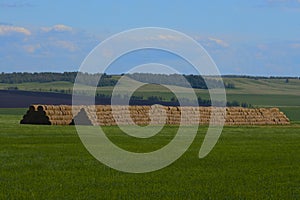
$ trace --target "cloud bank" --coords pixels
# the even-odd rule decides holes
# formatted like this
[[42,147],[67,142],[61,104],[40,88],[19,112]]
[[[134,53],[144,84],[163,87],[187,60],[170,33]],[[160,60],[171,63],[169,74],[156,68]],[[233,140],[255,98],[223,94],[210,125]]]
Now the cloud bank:
[[31,35],[31,31],[30,31],[27,29],[23,27],[14,26],[10,25],[0,25],[0,35],[8,35],[18,33],[23,34],[28,36]]
[[[63,24],[58,24],[51,26],[47,26],[31,28],[11,25],[3,22],[0,26],[0,71],[8,72],[19,71],[77,71],[81,63],[91,50],[109,35],[105,37],[100,37],[79,29]],[[233,38],[211,36],[196,35],[191,36],[204,47],[214,60],[218,66],[222,74],[278,75],[300,75],[300,70],[298,64],[300,61],[300,40],[259,42],[251,41],[238,41]],[[138,60],[142,62],[144,58],[151,57],[146,54],[141,54],[136,57],[133,56],[126,60],[126,63],[121,63],[118,65],[133,65]],[[168,35],[160,35],[157,37],[148,37],[147,40],[164,40],[177,42],[181,39]],[[160,57],[158,53],[154,58],[168,60],[175,65],[179,63],[166,55]],[[142,38],[128,38],[128,40],[138,40]],[[122,73],[122,71],[114,70],[113,73]]]

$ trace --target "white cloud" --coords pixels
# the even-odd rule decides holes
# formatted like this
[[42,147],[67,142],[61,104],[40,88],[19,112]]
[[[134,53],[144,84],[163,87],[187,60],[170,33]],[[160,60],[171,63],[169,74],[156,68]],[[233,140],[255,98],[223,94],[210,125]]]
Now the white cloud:
[[72,27],[61,24],[56,24],[58,25],[55,25],[51,27],[42,27],[41,30],[45,32],[55,31],[58,32],[68,32],[73,30],[73,28]]
[[209,37],[208,40],[212,41],[219,45],[223,47],[229,47],[229,44],[224,41],[220,39]]
[[23,27],[14,26],[8,25],[0,25],[0,35],[9,35],[15,33],[20,33],[28,36],[31,35],[31,32],[27,29]]
[[170,41],[177,41],[181,39],[183,39],[179,36],[175,35],[158,35],[158,39]]
[[78,50],[78,46],[72,42],[68,41],[59,40],[54,42],[53,41],[53,46],[57,46],[55,47],[66,49],[70,51],[70,52],[74,52],[74,51]]

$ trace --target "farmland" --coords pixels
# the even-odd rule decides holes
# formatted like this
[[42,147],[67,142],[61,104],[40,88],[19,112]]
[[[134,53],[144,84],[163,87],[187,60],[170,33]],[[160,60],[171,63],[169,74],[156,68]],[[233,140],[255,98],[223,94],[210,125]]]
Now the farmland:
[[[300,79],[291,79],[286,84],[284,79],[260,79],[256,80],[252,78],[231,78],[225,77],[223,79],[225,84],[234,84],[236,88],[227,88],[226,93],[228,101],[246,102],[255,106],[296,106],[300,106],[300,90],[299,92],[300,84]],[[60,93],[64,93],[71,94],[74,85],[70,82],[58,81],[56,82],[52,82],[40,83],[34,82],[15,84],[8,84],[0,83],[0,89],[14,88],[15,86],[18,90],[47,92]],[[155,95],[160,97],[164,100],[168,101],[174,96],[169,89],[156,85],[145,85],[137,90],[134,94],[136,96],[140,96],[144,99]],[[108,95],[112,94],[113,86],[105,86],[103,87],[98,87],[97,92],[99,94]],[[195,89],[196,94],[203,99],[209,99],[208,91],[204,89]],[[128,94],[128,86],[134,84],[133,82],[129,80],[123,82],[124,90],[121,94]],[[171,86],[182,93],[188,93],[185,88],[177,86]],[[88,91],[89,87],[82,85],[81,87],[83,91]]]
[[[225,127],[220,139],[212,152],[202,160],[197,157],[207,127],[200,127],[196,138],[186,153],[174,163],[168,167],[158,171],[146,174],[129,174],[116,171],[107,167],[96,160],[89,154],[80,141],[73,126],[48,126],[20,125],[19,121],[24,113],[24,109],[0,109],[0,167],[0,186],[1,190],[0,199],[84,199],[88,198],[103,199],[117,198],[122,199],[130,199],[134,198],[145,199],[184,199],[188,198],[199,199],[247,198],[256,199],[300,199],[300,169],[299,165],[300,155],[300,125],[296,122],[288,126],[279,126]],[[137,139],[123,134],[116,126],[103,128],[109,138],[116,144],[125,149],[138,152],[144,152],[159,148],[166,144],[173,136],[178,128],[172,126],[164,128],[161,133],[152,138],[146,139]]]
[[[81,142],[73,126],[52,126],[20,125],[19,123],[27,108],[0,108],[0,199],[133,199],[296,199],[300,198],[300,105],[299,80],[290,80],[288,84],[280,80],[261,80],[230,78],[224,78],[225,82],[235,84],[235,89],[227,89],[227,99],[250,103],[257,107],[263,106],[267,107],[278,106],[291,120],[291,125],[281,126],[226,126],[218,142],[212,152],[202,160],[198,158],[199,150],[208,126],[200,126],[196,138],[186,153],[179,159],[169,166],[161,170],[145,174],[131,174],[119,172],[104,165],[90,155]],[[110,140],[122,148],[135,152],[149,152],[160,148],[167,144],[173,137],[177,130],[177,126],[167,126],[157,135],[148,139],[137,139],[122,133],[117,126],[103,127]],[[16,86],[20,90],[50,91],[50,88],[65,91],[71,90],[72,85],[67,82],[53,82],[49,83],[24,83],[16,85],[6,84],[0,84],[0,89]],[[150,96],[156,94],[159,88],[161,97],[167,99],[171,97],[170,92],[156,85],[149,85],[137,90],[136,95]],[[113,87],[100,87],[97,91],[107,94],[111,93]],[[197,94],[204,98],[208,98],[207,90],[196,89]],[[185,88],[176,87],[183,93]]]

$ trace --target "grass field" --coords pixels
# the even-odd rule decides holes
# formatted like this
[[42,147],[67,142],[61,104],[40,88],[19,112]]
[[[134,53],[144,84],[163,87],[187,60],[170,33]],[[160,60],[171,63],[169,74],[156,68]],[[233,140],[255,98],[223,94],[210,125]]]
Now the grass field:
[[292,120],[292,122],[300,122],[300,109],[299,105],[298,107],[294,107],[291,106],[287,107],[280,107],[280,110],[285,113],[290,120]]
[[[24,109],[0,109],[0,199],[300,199],[300,127],[298,123],[288,126],[225,127],[220,139],[211,153],[203,159],[198,159],[198,153],[207,127],[201,127],[196,138],[191,146],[185,154],[170,166],[161,170],[145,174],[131,174],[119,172],[109,168],[94,159],[83,146],[73,126],[49,126],[19,125],[19,121],[24,113]],[[122,147],[138,151],[150,151],[154,146],[158,147],[167,143],[174,135],[178,127],[167,127],[158,135],[148,142],[140,140],[140,144],[131,138],[122,134],[117,127],[105,127],[105,131],[111,140]],[[299,117],[295,114],[295,119]]]
[[[245,102],[257,106],[300,106],[300,92],[299,94],[300,83],[300,79],[290,79],[289,83],[285,83],[285,79],[258,79],[258,80],[246,78],[224,78],[224,83],[233,83],[236,88],[232,89],[226,89],[227,100],[232,101]],[[0,83],[0,89],[6,89],[10,87],[18,87],[19,90],[40,91],[64,92],[71,93],[74,84],[67,82],[33,83],[11,84],[4,84]],[[143,96],[145,100],[150,96],[159,96],[168,101],[169,99],[175,95],[169,91],[169,90],[158,85],[146,85],[136,91],[134,95],[139,96]],[[195,93],[203,99],[209,99],[208,90],[195,89]],[[111,95],[113,87],[101,87],[97,90],[99,94]],[[122,94],[128,94],[128,86],[129,86],[135,83],[130,80],[125,80],[123,83],[124,88]],[[188,95],[185,88],[173,86],[177,91]],[[87,91],[90,89],[85,86],[81,86],[82,91]]]

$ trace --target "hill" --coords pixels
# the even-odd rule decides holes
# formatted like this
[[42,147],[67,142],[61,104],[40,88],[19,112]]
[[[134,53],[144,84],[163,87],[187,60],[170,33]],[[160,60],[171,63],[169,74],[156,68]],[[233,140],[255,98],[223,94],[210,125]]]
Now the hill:
[[[259,106],[300,106],[299,98],[300,98],[300,79],[289,79],[288,83],[284,78],[262,78],[258,79],[238,77],[225,77],[223,79],[225,84],[230,85],[228,84],[234,85],[234,88],[227,88],[226,91],[228,100],[232,101],[245,102]],[[36,82],[14,83],[0,83],[0,89],[5,90],[9,89],[42,92],[53,92],[58,93],[71,94],[73,87],[73,83],[66,81],[56,81],[52,82]],[[146,85],[135,92],[135,96],[142,96],[144,99],[154,95],[159,96],[165,100],[171,99],[174,95],[166,88],[156,85]],[[112,86],[102,86],[98,88],[98,95],[110,95],[114,87]],[[195,89],[196,93],[204,99],[208,99],[209,97],[207,89]],[[177,86],[173,86],[176,90],[184,93],[187,90],[183,87]],[[124,86],[135,84],[131,81],[127,80],[123,82]],[[82,85],[82,90],[88,90],[89,86]],[[117,79],[120,77],[118,76],[112,76],[112,78]],[[125,86],[124,94],[126,94],[126,88]]]
[[[227,101],[231,102],[244,103],[250,104],[255,107],[278,107],[287,114],[288,117],[300,122],[300,82],[299,78],[287,77],[252,77],[230,76],[226,76],[222,78],[226,85],[234,85],[234,88],[226,88]],[[52,104],[71,104],[71,95],[73,88],[73,83],[69,81],[63,81],[46,82],[34,82],[12,83],[0,83],[0,107],[5,108],[9,107],[10,108],[15,107],[24,108],[33,103]],[[153,100],[156,102],[170,102],[175,96],[169,89],[156,84],[151,84],[149,85],[145,85],[134,92],[135,100],[141,104],[147,102],[149,100]],[[115,86],[102,86],[97,89],[97,104],[110,103],[107,99],[111,94]],[[119,85],[122,95],[128,95],[127,87],[136,83],[131,79],[124,79],[123,83]],[[199,98],[203,99],[205,101],[209,99],[208,89],[198,89],[194,89]],[[171,88],[175,89],[189,98],[189,94],[186,88],[178,86],[171,86]],[[86,85],[80,85],[82,91],[88,92],[91,88]],[[111,79],[118,80],[121,76],[112,74]]]

